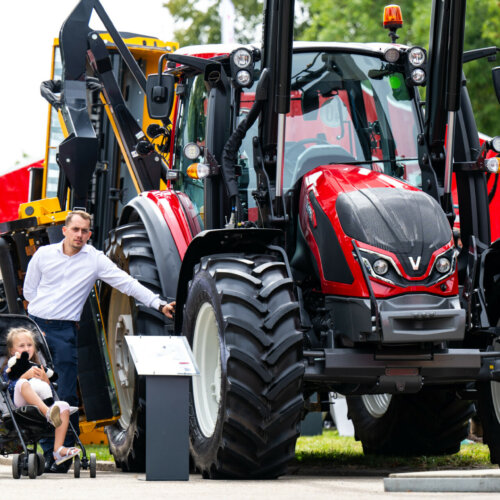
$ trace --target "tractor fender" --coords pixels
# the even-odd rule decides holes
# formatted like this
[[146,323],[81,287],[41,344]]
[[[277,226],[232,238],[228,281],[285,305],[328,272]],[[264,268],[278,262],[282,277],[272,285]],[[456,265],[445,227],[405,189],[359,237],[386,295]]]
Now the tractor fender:
[[131,222],[138,216],[145,226],[152,249],[159,276],[163,298],[171,301],[175,299],[182,258],[193,236],[185,211],[176,193],[170,190],[166,191],[145,192],[134,198],[124,208],[120,217],[119,226]]
[[193,275],[194,266],[199,262],[202,257],[212,254],[237,252],[248,253],[268,253],[272,250],[281,253],[283,260],[287,267],[290,277],[291,273],[287,256],[282,247],[277,245],[270,247],[270,245],[278,241],[283,235],[282,231],[275,229],[243,228],[239,229],[220,229],[206,230],[199,233],[190,242],[183,259],[179,276],[176,298],[175,332],[182,332],[183,308],[186,301],[189,282]]

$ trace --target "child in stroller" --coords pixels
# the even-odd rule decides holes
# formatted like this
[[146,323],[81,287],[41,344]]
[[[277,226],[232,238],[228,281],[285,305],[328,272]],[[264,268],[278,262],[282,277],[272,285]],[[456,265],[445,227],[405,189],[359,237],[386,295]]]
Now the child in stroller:
[[[43,365],[51,366],[51,357],[43,336],[34,322],[27,317],[3,314],[0,318],[0,356],[5,357],[1,362],[3,366],[1,386],[4,403],[4,409],[0,426],[0,452],[4,454],[21,449],[25,452],[13,457],[13,476],[17,478],[26,473],[33,479],[44,471],[43,455],[36,453],[36,445],[41,438],[53,436],[55,426],[54,449],[54,458],[58,464],[75,457],[75,477],[79,475],[80,462],[79,455],[82,451],[77,448],[64,448],[63,443],[68,428],[70,412],[78,410],[69,406],[66,402],[53,400],[54,393],[50,387],[48,377]],[[15,380],[9,380],[7,362],[10,356],[24,351],[28,352],[30,361],[37,363]],[[90,461],[91,476],[95,478],[95,454]],[[26,444],[33,444],[33,449],[29,450]],[[87,463],[84,449],[84,469]],[[37,343],[41,352],[37,352]]]
[[9,329],[6,339],[7,355],[11,357],[18,353],[28,352],[28,360],[34,364],[19,377],[9,381],[9,375],[10,368],[5,367],[2,375],[5,382],[9,382],[9,392],[16,408],[32,404],[37,407],[41,414],[46,416],[48,422],[55,426],[54,453],[54,458],[57,465],[66,461],[81,453],[78,448],[65,448],[63,444],[68,427],[70,410],[77,412],[78,408],[71,408],[66,401],[53,401],[49,378],[44,367],[40,364],[33,335],[27,328],[19,327]]

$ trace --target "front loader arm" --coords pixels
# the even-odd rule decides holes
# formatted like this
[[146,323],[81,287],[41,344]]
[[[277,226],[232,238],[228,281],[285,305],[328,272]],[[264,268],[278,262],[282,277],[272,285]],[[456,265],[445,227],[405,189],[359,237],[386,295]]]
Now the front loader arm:
[[[155,154],[141,156],[137,151],[138,144],[145,139],[144,133],[127,108],[113,72],[108,52],[100,36],[89,27],[90,17],[93,11],[97,13],[140,88],[145,92],[146,86],[145,75],[128,49],[98,0],[81,0],[60,29],[60,41],[62,65],[61,100],[61,114],[66,130],[66,139],[59,145],[57,161],[74,193],[73,206],[86,206],[87,191],[98,159],[98,141],[88,111],[88,91],[86,77],[88,59],[101,86],[101,97],[123,156],[131,174],[137,192],[159,188],[162,164],[160,157]],[[60,183],[59,196],[63,206],[65,202],[66,183]],[[150,151],[146,143],[146,153]]]

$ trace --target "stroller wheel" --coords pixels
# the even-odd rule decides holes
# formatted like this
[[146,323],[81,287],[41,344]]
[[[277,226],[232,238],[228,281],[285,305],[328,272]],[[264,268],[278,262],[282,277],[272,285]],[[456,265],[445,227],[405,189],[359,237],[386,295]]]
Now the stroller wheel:
[[30,479],[36,479],[36,478],[38,474],[38,462],[36,453],[30,453],[28,457],[28,475]]
[[36,454],[37,460],[37,474],[38,476],[42,475],[45,469],[45,459],[42,453],[38,453]]
[[12,475],[14,479],[19,479],[21,475],[22,461],[23,463],[24,454],[14,454],[12,460]]
[[97,467],[96,460],[96,455],[95,453],[91,453],[90,456],[90,466],[89,464],[90,470],[90,478],[95,478],[96,476]]
[[74,477],[76,478],[80,478],[81,464],[80,456],[76,455],[73,460]]

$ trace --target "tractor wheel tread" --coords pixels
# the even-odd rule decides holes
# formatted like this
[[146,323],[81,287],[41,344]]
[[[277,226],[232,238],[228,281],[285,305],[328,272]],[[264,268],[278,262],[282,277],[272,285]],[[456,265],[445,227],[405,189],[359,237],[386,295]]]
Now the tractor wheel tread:
[[[161,290],[160,281],[147,231],[141,222],[132,222],[117,228],[110,234],[107,255],[128,273],[154,292],[158,294]],[[125,410],[130,412],[129,425],[124,428],[119,420],[107,427],[108,440],[111,453],[114,457],[116,465],[126,472],[141,472],[145,470],[145,437],[146,433],[145,402],[145,381],[143,377],[137,377],[135,383],[135,389],[133,399],[133,407]],[[153,335],[165,334],[165,322],[162,316],[151,309],[130,298],[130,310],[134,318],[134,334]],[[105,292],[104,296],[111,300],[112,292]],[[110,333],[108,331],[108,342]]]
[[[222,370],[228,373],[221,382],[221,404],[223,419],[219,418],[212,436],[207,438],[198,429],[195,404],[191,400],[190,428],[190,448],[195,465],[205,478],[274,478],[285,473],[287,465],[293,457],[303,405],[302,382],[304,367],[301,357],[302,333],[298,330],[299,313],[285,265],[269,255],[226,254],[201,258],[200,266],[195,268],[186,304],[183,331],[190,341],[197,312],[203,303],[209,301],[215,311],[219,327],[223,332],[219,337],[225,355]],[[262,325],[268,317],[268,329]],[[266,287],[269,293],[261,294]],[[277,303],[286,305],[283,309]],[[277,308],[278,314],[272,315]]]
[[431,455],[441,455],[460,448],[460,442],[467,437],[469,420],[474,413],[474,407],[470,402],[461,400],[453,393],[442,390],[434,391],[424,389],[421,393],[405,395],[393,395],[385,413],[379,418],[375,418],[369,414],[360,396],[347,396],[348,410],[354,425],[356,439],[362,442],[364,452],[379,455],[391,455],[416,456],[424,454]]

